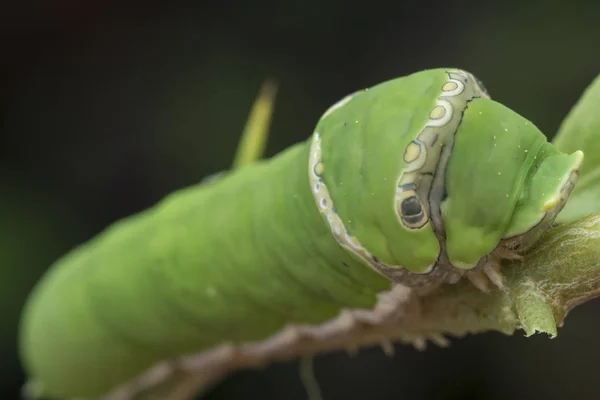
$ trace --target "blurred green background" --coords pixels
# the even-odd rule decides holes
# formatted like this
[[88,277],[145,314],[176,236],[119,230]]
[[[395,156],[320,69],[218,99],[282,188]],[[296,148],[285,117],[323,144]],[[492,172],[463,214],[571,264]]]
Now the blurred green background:
[[[0,178],[0,354],[2,387],[5,398],[16,399],[24,377],[17,358],[16,339],[20,308],[35,282],[57,257],[94,235],[114,220],[152,205],[168,193],[228,167],[253,99],[265,77],[277,78],[280,87],[268,149],[269,156],[309,136],[320,114],[334,101],[355,90],[422,69],[447,66],[464,68],[476,74],[486,85],[493,98],[522,113],[552,138],[565,114],[600,70],[600,3],[588,1],[541,1],[492,3],[311,0],[301,2],[253,1],[173,2],[135,7],[115,2],[53,0],[12,3],[0,12]],[[568,318],[557,339],[509,337],[494,333],[454,340],[451,349],[429,348],[424,354],[405,346],[396,346],[396,356],[389,358],[379,349],[362,350],[356,358],[339,353],[318,357],[314,368],[326,400],[347,399],[600,399],[600,303],[596,301],[577,308]],[[207,399],[305,399],[295,362],[289,362],[262,370],[239,372],[213,390]]]

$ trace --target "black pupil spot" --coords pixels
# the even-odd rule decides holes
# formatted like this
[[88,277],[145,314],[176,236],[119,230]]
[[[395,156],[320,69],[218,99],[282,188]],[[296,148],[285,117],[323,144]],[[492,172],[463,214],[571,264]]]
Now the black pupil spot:
[[422,210],[421,204],[420,203],[418,199],[414,196],[408,198],[403,201],[401,206],[402,214],[405,216],[415,216],[421,214]]
[[416,196],[413,196],[406,199],[402,202],[401,209],[403,220],[409,225],[413,227],[421,226],[427,221],[424,218],[424,213],[420,202]]

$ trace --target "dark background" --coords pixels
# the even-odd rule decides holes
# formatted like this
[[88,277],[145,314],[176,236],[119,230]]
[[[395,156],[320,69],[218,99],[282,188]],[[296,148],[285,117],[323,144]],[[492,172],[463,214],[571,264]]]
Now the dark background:
[[[268,151],[269,156],[308,136],[322,112],[336,100],[357,89],[429,67],[461,67],[474,73],[485,83],[493,98],[520,112],[552,137],[566,113],[600,70],[600,3],[589,1],[478,2],[468,5],[458,2],[346,1],[334,0],[168,3],[135,7],[111,1],[16,1],[0,10],[0,258],[0,381],[5,398],[16,399],[24,377],[16,355],[16,334],[20,309],[29,290],[53,260],[115,220],[152,205],[166,194],[229,167],[250,106],[264,78],[274,77],[281,83]],[[392,359],[378,349],[362,350],[356,358],[341,353],[319,357],[314,366],[325,400],[348,399],[596,399],[600,397],[600,303],[591,302],[574,310],[554,341],[542,335],[528,338],[491,333],[455,340],[449,349],[430,348],[424,353],[400,345]],[[210,393],[208,399],[305,399],[295,362],[234,375]]]

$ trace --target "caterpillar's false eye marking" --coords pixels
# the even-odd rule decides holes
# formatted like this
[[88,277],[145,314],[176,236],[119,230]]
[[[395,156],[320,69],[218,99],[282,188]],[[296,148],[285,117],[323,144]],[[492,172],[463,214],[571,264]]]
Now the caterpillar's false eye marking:
[[401,208],[401,213],[404,219],[409,225],[414,226],[422,226],[422,222],[424,218],[424,214],[423,209],[420,202],[415,195],[402,201]]
[[417,141],[412,141],[407,147],[404,154],[404,160],[406,163],[410,163],[414,161],[418,158],[420,151],[420,146]]
[[445,100],[438,100],[436,106],[432,110],[429,115],[430,119],[428,125],[429,126],[441,127],[446,125],[450,120],[452,118],[453,110],[451,103]]
[[406,164],[406,172],[409,172],[421,169],[425,163],[427,159],[427,151],[425,145],[421,141],[417,140],[412,140],[408,145],[405,150],[403,158]]
[[446,111],[444,107],[440,105],[438,105],[431,111],[430,116],[430,118],[435,120],[440,119],[446,114]]
[[452,79],[451,79],[442,86],[443,96],[455,96],[459,95],[464,91],[465,87],[464,83],[458,80]]
[[[469,77],[467,73],[459,70],[447,71],[447,79],[440,87],[440,91],[437,99],[427,115],[427,121],[417,136],[406,146],[403,156],[404,167],[398,180],[395,202],[397,215],[402,225],[409,230],[421,229],[431,221],[441,230],[441,217],[436,209],[443,199],[444,165],[440,164],[440,160],[447,160],[448,156],[442,156],[451,149],[457,127],[460,121],[460,113],[454,111],[463,109],[467,101],[474,96],[474,84],[469,82]],[[438,206],[431,209],[431,202]],[[433,177],[439,174],[439,179]],[[436,190],[431,191],[434,185]]]
[[445,92],[451,92],[457,89],[458,88],[458,84],[454,81],[448,81],[450,82],[446,82],[442,87],[442,90]]
[[422,204],[415,191],[416,186],[413,184],[408,184],[398,188],[398,193],[396,197],[396,204],[397,212],[400,217],[403,224],[410,229],[419,229],[426,225],[429,219]]

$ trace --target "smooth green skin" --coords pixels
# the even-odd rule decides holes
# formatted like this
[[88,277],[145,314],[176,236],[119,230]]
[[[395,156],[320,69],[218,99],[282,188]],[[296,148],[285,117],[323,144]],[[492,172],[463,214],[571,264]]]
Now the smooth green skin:
[[[544,217],[543,205],[560,191],[572,169],[578,165],[579,157],[577,153],[568,154],[560,153],[532,123],[501,104],[487,99],[475,99],[469,103],[457,132],[455,146],[447,168],[447,186],[448,198],[441,206],[447,236],[446,243],[450,261],[456,266],[462,265],[475,266],[481,257],[491,252],[501,239],[526,233]],[[529,242],[538,238],[528,238]]]
[[[391,283],[338,245],[316,207],[308,179],[310,140],[288,149],[272,159],[251,165],[211,181],[177,192],[149,210],[119,222],[57,262],[35,289],[24,311],[21,336],[22,357],[25,369],[46,395],[69,398],[98,396],[130,379],[158,361],[211,348],[225,342],[241,343],[265,338],[291,323],[320,323],[333,317],[344,307],[372,308],[379,292],[389,289]],[[325,177],[339,213],[353,233],[382,260],[394,260],[403,265],[436,259],[439,245],[430,229],[410,233],[402,229],[391,205],[406,145],[419,133],[445,77],[442,69],[424,72],[381,84],[358,96],[317,129],[323,130]],[[447,238],[453,253],[470,260],[486,248],[487,242],[470,252],[470,228],[491,225],[493,234],[500,238],[520,221],[512,222],[508,212],[488,217],[489,209],[480,207],[483,201],[494,201],[473,186],[460,187],[464,170],[484,181],[499,168],[481,156],[491,150],[489,142],[492,124],[474,117],[472,126],[467,112],[449,166],[449,195],[446,210],[450,231]],[[489,120],[494,123],[521,119],[505,107]],[[521,166],[506,170],[509,177],[529,176]],[[511,187],[491,187],[498,199]],[[474,145],[478,133],[488,139]]]
[[443,69],[421,72],[402,78],[383,83],[358,94],[344,106],[332,113],[330,117],[321,120],[316,129],[323,136],[323,161],[325,166],[324,179],[338,212],[349,232],[357,237],[364,247],[386,264],[399,265],[413,271],[423,270],[436,261],[441,247],[430,223],[418,231],[409,231],[402,226],[396,215],[394,197],[398,178],[404,166],[403,155],[406,148],[422,129],[440,93],[440,89],[448,77]]
[[244,168],[209,185],[200,185],[175,193],[150,210],[117,223],[99,236],[56,263],[36,289],[24,313],[21,342],[24,365],[34,382],[40,382],[46,394],[70,398],[101,395],[160,360],[209,348],[226,341],[239,342],[262,339],[292,322],[317,323],[330,319],[344,307],[373,307],[377,293],[390,288],[389,281],[351,257],[332,237],[316,208],[308,184],[308,142],[295,146],[268,161]]
[[598,137],[600,130],[600,82],[600,76],[597,76],[585,91],[577,103],[571,110],[562,123],[558,132],[552,143],[562,152],[572,152],[578,149],[585,149],[586,161],[581,173],[579,181],[564,209],[557,218],[557,222],[562,223],[574,221],[594,213],[600,212],[600,163],[600,141]]

